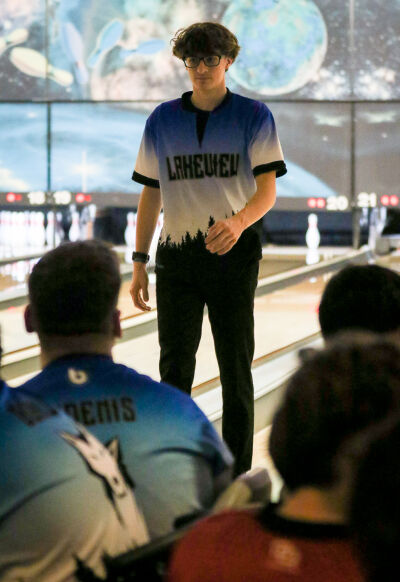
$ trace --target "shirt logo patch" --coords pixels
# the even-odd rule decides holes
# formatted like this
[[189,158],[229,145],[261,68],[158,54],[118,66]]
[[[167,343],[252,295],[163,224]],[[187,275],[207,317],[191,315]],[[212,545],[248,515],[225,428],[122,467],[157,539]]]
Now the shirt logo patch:
[[68,378],[71,383],[78,385],[82,385],[88,382],[89,380],[88,374],[83,370],[73,369],[75,368],[69,368],[68,371]]
[[168,172],[169,180],[197,179],[202,178],[215,176],[221,178],[228,178],[238,175],[239,159],[239,154],[235,153],[223,153],[219,154],[205,154],[183,155],[177,155],[172,158],[166,157],[166,161]]

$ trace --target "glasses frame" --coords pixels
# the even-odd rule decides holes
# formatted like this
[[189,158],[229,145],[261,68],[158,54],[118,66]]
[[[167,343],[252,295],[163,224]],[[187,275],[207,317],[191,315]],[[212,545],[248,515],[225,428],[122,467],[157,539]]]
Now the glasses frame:
[[[192,57],[185,57],[182,59],[186,68],[191,69],[197,68],[202,60],[204,64],[207,67],[211,67],[211,68],[219,66],[219,65],[221,61],[222,55],[208,55],[204,57],[196,57],[192,56]],[[211,57],[218,57],[218,61],[219,62],[214,65],[208,65],[205,60],[206,59]],[[198,59],[198,63],[196,65],[192,66],[188,66],[186,62],[186,58],[194,58]]]

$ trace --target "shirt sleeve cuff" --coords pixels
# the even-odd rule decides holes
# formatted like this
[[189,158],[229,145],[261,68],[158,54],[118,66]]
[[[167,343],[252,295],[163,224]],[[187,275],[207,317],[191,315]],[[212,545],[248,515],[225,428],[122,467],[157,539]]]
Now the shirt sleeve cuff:
[[140,173],[134,171],[132,176],[132,180],[146,186],[154,188],[160,188],[160,185],[159,180],[153,179],[140,174]]
[[271,171],[276,171],[276,178],[280,177],[286,174],[287,172],[286,164],[283,160],[279,160],[266,164],[259,165],[253,168],[253,173],[254,177],[255,177],[263,173],[267,173]]

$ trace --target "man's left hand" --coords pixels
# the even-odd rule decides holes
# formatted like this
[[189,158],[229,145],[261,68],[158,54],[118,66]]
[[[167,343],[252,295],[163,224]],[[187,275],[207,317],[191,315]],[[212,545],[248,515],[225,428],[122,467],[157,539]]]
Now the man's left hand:
[[239,219],[235,216],[224,220],[220,220],[210,227],[208,231],[208,234],[205,240],[207,250],[214,254],[222,255],[228,252],[236,243],[243,231],[243,228]]

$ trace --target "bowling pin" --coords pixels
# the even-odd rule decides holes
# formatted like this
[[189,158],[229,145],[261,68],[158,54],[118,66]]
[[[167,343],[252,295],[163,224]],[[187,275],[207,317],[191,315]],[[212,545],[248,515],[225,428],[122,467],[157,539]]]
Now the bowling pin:
[[[15,278],[18,283],[24,283],[26,278],[27,272],[27,268],[26,264],[27,262],[23,260],[21,260],[16,263],[17,267],[16,269]],[[28,264],[28,269],[29,267],[29,262]]]
[[136,231],[136,213],[132,212],[127,212],[127,224],[126,228],[124,232],[124,237],[127,248],[133,251],[135,247]]
[[79,240],[80,238],[80,221],[79,212],[75,210],[72,213],[72,221],[71,226],[69,232],[69,239],[71,242],[75,242]]
[[12,215],[11,211],[5,211],[4,235],[4,242],[5,256],[7,257],[12,256],[12,243],[11,245],[12,237]]
[[2,210],[0,214],[0,244],[3,248],[6,244],[6,211]]
[[54,246],[53,245],[54,239],[54,212],[50,210],[47,214],[46,238],[46,245],[50,247]]
[[14,255],[21,247],[21,242],[23,245],[23,233],[21,232],[20,219],[20,213],[13,211],[12,216],[11,226],[12,224],[11,244]]
[[30,210],[29,214],[28,231],[28,235],[27,237],[28,241],[28,245],[31,247],[35,247],[35,212]]
[[40,214],[36,211],[30,211],[29,216],[29,246],[37,250],[41,249],[44,245],[45,234],[44,229],[44,224],[41,225],[43,229],[43,235],[40,227],[41,218],[37,215]]
[[59,240],[59,242],[63,242],[66,238],[65,232],[63,226],[63,217],[61,212],[57,212],[56,215],[55,220],[56,240]]
[[18,234],[18,240],[19,238],[18,245],[19,249],[24,249],[26,245],[26,236],[25,223],[25,219],[24,212],[20,211],[21,212],[18,212],[17,222]]
[[21,211],[20,213],[19,211],[19,218],[18,223],[19,221],[19,226],[20,244],[21,248],[25,249],[26,247],[26,241],[27,231],[25,227],[25,212]]
[[44,222],[44,212],[40,211],[39,210],[36,214],[36,232],[37,230],[36,238],[37,244],[40,249],[41,249],[45,246],[46,240],[46,234]]
[[88,240],[93,239],[94,233],[94,224],[96,216],[97,208],[95,204],[90,204],[87,209],[88,213],[87,214],[86,233],[85,237],[87,241]]
[[11,211],[11,216],[10,237],[10,244],[14,255],[16,248],[18,245],[18,233],[16,237],[17,226],[18,228],[17,221],[17,214],[15,211]]
[[21,221],[23,232],[23,246],[25,250],[29,245],[29,211],[25,211],[22,213],[23,217],[22,219],[21,217]]
[[0,56],[4,52],[9,48],[18,44],[20,44],[26,41],[28,37],[28,30],[24,28],[18,28],[13,31],[4,37],[0,37]]
[[11,50],[10,55],[10,60],[16,68],[27,75],[44,78],[48,77],[50,79],[63,86],[68,87],[73,83],[73,76],[70,72],[56,68],[49,63],[46,58],[39,52],[29,48],[18,47]]
[[82,36],[75,27],[72,22],[67,21],[61,25],[61,29],[60,31],[62,43],[65,53],[72,63],[74,67],[75,78],[79,84],[83,85],[88,83],[89,78],[87,69],[84,60],[84,50]]
[[45,240],[46,238],[46,245],[50,247],[57,246],[60,244],[60,236],[58,231],[55,225],[55,213],[50,210],[47,214],[47,222]]
[[90,207],[86,206],[82,208],[80,215],[80,222],[79,220],[80,228],[80,234],[79,239],[81,240],[85,240],[89,239],[88,234],[89,229],[88,226],[90,218],[89,212],[89,208]]
[[12,268],[12,263],[10,262],[5,265],[4,266],[4,275],[7,277],[11,276]]
[[15,260],[11,263],[11,267],[10,274],[13,281],[17,281],[18,279],[18,264]]
[[6,239],[6,231],[5,233],[6,227],[6,211],[1,211],[0,214],[0,253],[1,257],[7,256],[6,255],[5,251]]
[[89,57],[87,63],[90,68],[94,68],[102,57],[112,48],[117,44],[122,37],[124,29],[124,25],[122,21],[118,19],[113,19],[101,30],[97,38],[95,48]]
[[320,234],[318,228],[318,216],[314,213],[308,214],[308,228],[305,236],[307,248],[310,250],[317,250],[319,246],[320,242]]
[[308,227],[305,238],[306,238],[307,251],[306,258],[306,264],[309,265],[314,264],[319,262],[319,254],[318,250],[320,242],[320,235],[317,224],[318,224],[318,218],[315,213],[311,213],[308,217]]

